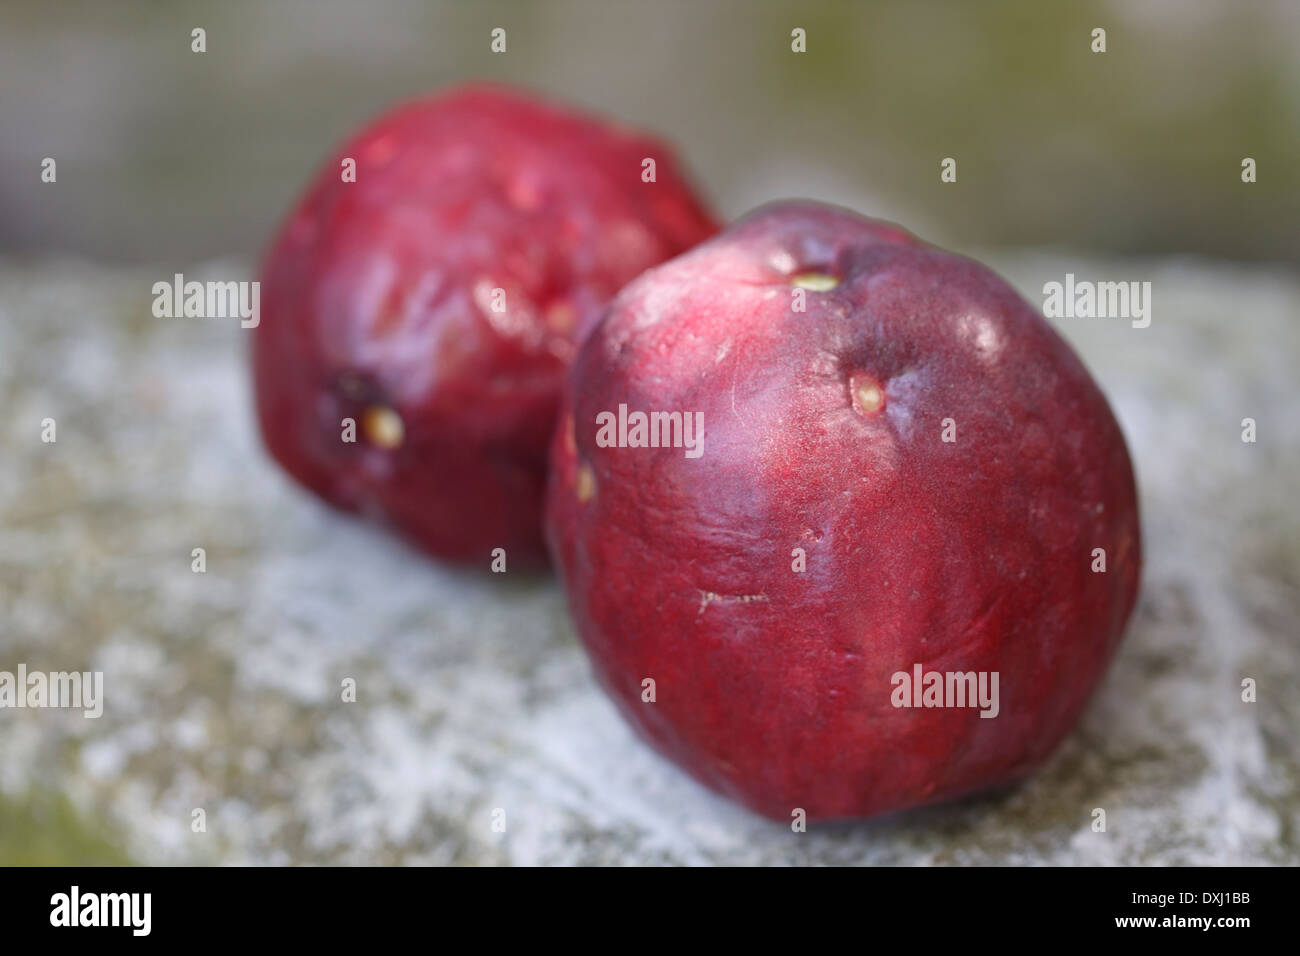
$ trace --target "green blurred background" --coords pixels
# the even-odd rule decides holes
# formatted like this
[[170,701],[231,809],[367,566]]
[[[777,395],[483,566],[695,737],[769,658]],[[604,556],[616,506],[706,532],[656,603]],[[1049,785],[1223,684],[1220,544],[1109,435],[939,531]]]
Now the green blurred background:
[[[1300,259],[1300,2],[1117,0],[1113,2],[776,2],[772,0],[565,0],[551,3],[294,0],[32,2],[5,0],[0,18],[0,254],[69,252],[106,260],[181,266],[212,255],[257,255],[279,216],[330,147],[393,100],[474,77],[518,82],[663,134],[677,144],[704,189],[728,217],[776,196],[805,196],[838,202],[903,223],[926,238],[958,248],[1039,245],[1128,254],[1193,253],[1236,259]],[[941,184],[938,163],[948,155],[958,160],[958,183]],[[58,159],[58,188],[39,182],[40,160]],[[1239,165],[1246,155],[1258,160],[1258,183],[1243,185]],[[489,52],[489,30],[507,29],[507,53]],[[208,52],[190,53],[190,29],[207,29]],[[808,53],[790,52],[790,30],[807,29]],[[1108,52],[1091,53],[1091,29],[1106,28]]]

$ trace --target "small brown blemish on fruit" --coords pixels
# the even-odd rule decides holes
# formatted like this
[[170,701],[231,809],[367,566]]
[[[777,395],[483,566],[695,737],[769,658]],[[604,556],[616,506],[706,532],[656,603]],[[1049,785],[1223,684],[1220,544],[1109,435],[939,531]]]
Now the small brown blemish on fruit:
[[595,493],[595,476],[590,466],[584,464],[579,467],[576,478],[575,493],[578,502],[584,503],[592,499]]
[[791,276],[790,284],[797,287],[814,291],[827,291],[833,289],[838,285],[840,280],[836,277],[827,273],[813,272],[806,272]]
[[877,381],[872,377],[864,373],[854,373],[850,378],[849,384],[852,403],[855,410],[864,415],[876,413],[883,408],[885,400],[884,392]]
[[389,406],[371,405],[364,411],[362,418],[362,431],[367,440],[375,446],[388,450],[399,448],[404,440],[404,423],[398,412]]

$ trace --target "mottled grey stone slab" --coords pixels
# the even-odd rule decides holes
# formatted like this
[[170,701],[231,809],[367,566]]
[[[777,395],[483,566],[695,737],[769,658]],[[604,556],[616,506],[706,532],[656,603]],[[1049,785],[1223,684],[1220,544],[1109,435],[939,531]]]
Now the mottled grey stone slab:
[[[1300,284],[1294,274],[1186,261],[1099,261],[1038,255],[992,260],[1037,302],[1043,282],[1064,277],[1152,280],[1155,317],[1143,331],[1114,318],[1060,321],[1111,398],[1136,456],[1148,556],[1143,595],[1125,647],[1079,729],[1042,773],[1009,793],[874,822],[798,833],[753,817],[706,792],[641,745],[594,686],[553,583],[448,572],[371,527],[332,512],[292,486],[261,453],[252,420],[244,358],[250,335],[231,320],[153,319],[149,285],[167,275],[115,272],[70,262],[0,266],[0,669],[97,669],[105,672],[106,710],[98,721],[64,711],[0,710],[0,795],[11,801],[61,794],[138,861],[258,863],[1300,863],[1300,526],[1294,495],[1300,464]],[[1242,677],[1258,680],[1258,703],[1241,702]],[[1258,443],[1240,441],[1242,418],[1258,420]],[[206,548],[208,573],[191,573],[191,549]],[[57,443],[40,442],[40,421],[57,419]],[[344,677],[358,681],[356,704],[339,700]],[[1091,831],[1093,808],[1107,810],[1107,832]],[[192,809],[206,810],[207,832],[191,832]],[[492,832],[492,809],[505,808],[507,833]],[[213,275],[239,276],[239,265],[216,265]]]

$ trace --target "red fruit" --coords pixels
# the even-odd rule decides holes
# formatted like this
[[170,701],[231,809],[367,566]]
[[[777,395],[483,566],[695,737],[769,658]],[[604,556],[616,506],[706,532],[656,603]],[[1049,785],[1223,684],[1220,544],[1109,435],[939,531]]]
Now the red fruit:
[[[1134,480],[1124,440],[1104,397],[1067,344],[1006,283],[982,266],[844,210],[807,203],[771,205],[626,287],[575,360],[553,451],[547,527],[577,625],[600,679],[627,718],[661,751],[700,780],[767,816],[786,821],[801,807],[811,820],[861,817],[946,799],[1013,780],[1042,762],[1074,724],[1117,647],[1137,593],[1141,550]],[[596,417],[622,405],[633,411],[703,413],[703,455],[688,458],[685,447],[604,447]],[[987,706],[895,706],[927,702],[902,690],[921,665],[923,691],[930,672],[975,674],[951,683],[950,705],[984,675]],[[1105,573],[1093,572],[1095,548],[1106,549]],[[993,672],[998,673],[998,713],[992,713]],[[801,290],[807,311],[794,311]]]
[[[277,236],[262,271],[261,324],[255,333],[253,363],[258,414],[267,448],[290,474],[337,507],[383,516],[431,553],[455,561],[487,562],[493,548],[505,548],[512,567],[545,561],[540,522],[548,448],[562,379],[578,340],[626,281],[717,231],[663,144],[500,88],[472,87],[402,105],[366,127],[326,163]],[[656,182],[641,181],[645,158],[656,160]],[[344,442],[344,418],[356,421],[356,442]],[[343,182],[345,160],[355,160],[355,182]]]

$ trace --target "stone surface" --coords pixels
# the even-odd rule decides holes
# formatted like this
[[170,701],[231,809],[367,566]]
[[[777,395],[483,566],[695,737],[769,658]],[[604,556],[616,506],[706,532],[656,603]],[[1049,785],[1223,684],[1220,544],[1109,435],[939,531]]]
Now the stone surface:
[[[713,797],[639,743],[594,686],[553,582],[448,572],[369,526],[332,512],[289,484],[261,452],[251,416],[245,361],[249,334],[233,320],[152,318],[150,286],[167,275],[57,262],[0,265],[0,670],[103,670],[106,702],[99,720],[60,710],[0,710],[0,862],[114,860],[160,863],[1052,863],[1061,864],[1300,863],[1300,517],[1292,499],[1300,461],[1300,282],[1293,273],[1188,260],[1107,262],[1032,253],[986,259],[1038,303],[1044,281],[1079,278],[1152,280],[1155,301],[1150,329],[1112,318],[1059,321],[1099,380],[1130,439],[1141,489],[1147,557],[1143,595],[1122,652],[1080,727],[1042,773],[1009,792],[872,822],[791,833]],[[241,263],[210,263],[205,271],[225,279],[247,272]],[[1258,442],[1241,442],[1242,418],[1258,420]],[[57,420],[57,443],[40,442],[42,418]],[[191,572],[191,549],[206,548],[207,573]],[[1258,702],[1241,702],[1244,677],[1258,681]],[[342,703],[340,685],[355,678],[358,702]],[[191,832],[193,809],[206,811],[206,833]],[[505,809],[507,832],[492,831],[493,808]],[[1106,810],[1106,833],[1091,830],[1096,807]]]

